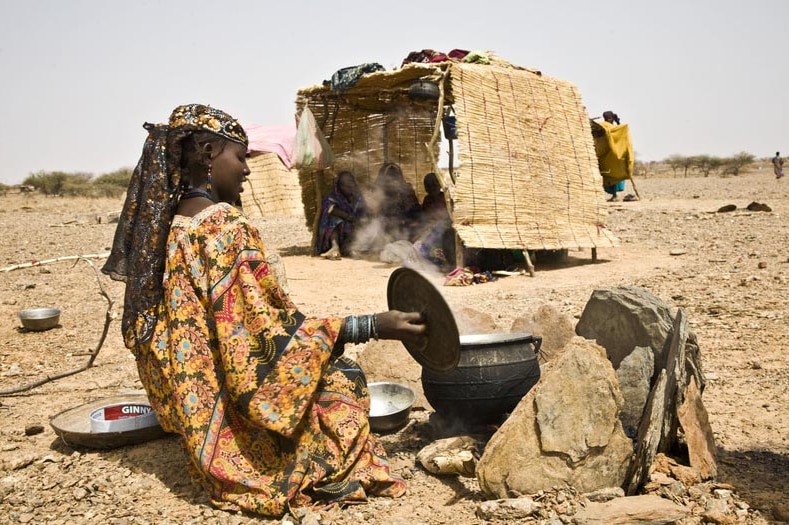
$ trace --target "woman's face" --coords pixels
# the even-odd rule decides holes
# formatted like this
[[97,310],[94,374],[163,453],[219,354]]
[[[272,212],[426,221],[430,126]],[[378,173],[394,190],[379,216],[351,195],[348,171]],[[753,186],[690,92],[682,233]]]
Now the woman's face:
[[357,186],[353,177],[349,174],[344,174],[339,177],[338,182],[338,189],[344,196],[350,200],[357,194]]
[[237,202],[243,189],[242,183],[250,173],[246,160],[247,150],[245,146],[235,142],[228,141],[218,154],[212,159],[212,191],[219,201],[233,204]]

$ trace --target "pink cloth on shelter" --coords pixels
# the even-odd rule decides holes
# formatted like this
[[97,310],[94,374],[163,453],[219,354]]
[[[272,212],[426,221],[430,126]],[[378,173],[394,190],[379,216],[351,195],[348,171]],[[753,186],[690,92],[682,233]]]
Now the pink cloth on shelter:
[[243,125],[249,139],[248,152],[271,152],[276,153],[285,166],[290,169],[292,165],[292,154],[295,142],[296,129],[295,125],[265,126],[254,124]]

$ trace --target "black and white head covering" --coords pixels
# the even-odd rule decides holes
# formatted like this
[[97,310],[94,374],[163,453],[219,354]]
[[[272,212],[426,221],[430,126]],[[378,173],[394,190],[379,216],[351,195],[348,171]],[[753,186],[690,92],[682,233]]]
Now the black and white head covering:
[[220,110],[200,103],[178,106],[170,116],[168,124],[143,124],[148,133],[141,157],[132,175],[110,255],[102,270],[113,279],[126,282],[122,330],[126,346],[132,348],[150,339],[157,319],[157,307],[162,298],[163,289],[162,281],[166,258],[166,244],[169,231],[182,189],[182,181],[186,180],[182,173],[181,160],[183,139],[196,132],[208,131],[228,140],[247,146],[248,138],[243,128],[235,118]]

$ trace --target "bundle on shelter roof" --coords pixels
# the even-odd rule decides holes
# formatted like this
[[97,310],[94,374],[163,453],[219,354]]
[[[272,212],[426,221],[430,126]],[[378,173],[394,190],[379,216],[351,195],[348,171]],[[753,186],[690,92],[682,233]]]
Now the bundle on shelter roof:
[[[309,105],[338,159],[330,172],[300,172],[307,223],[312,224],[321,196],[331,189],[332,175],[346,168],[352,171],[361,185],[370,184],[380,166],[386,162],[399,162],[407,181],[423,196],[422,177],[430,171],[438,172],[439,138],[444,118],[451,113],[455,118],[456,139],[449,140],[450,150],[457,145],[459,165],[455,168],[450,160],[446,181],[453,226],[464,247],[527,250],[592,248],[617,245],[617,239],[604,226],[606,212],[601,179],[588,116],[576,86],[567,82],[496,60],[487,65],[455,62],[407,64],[393,72],[376,72],[359,78],[355,85],[337,94],[324,84],[298,91],[297,108]],[[417,82],[433,83],[437,88],[434,94],[413,89]]]

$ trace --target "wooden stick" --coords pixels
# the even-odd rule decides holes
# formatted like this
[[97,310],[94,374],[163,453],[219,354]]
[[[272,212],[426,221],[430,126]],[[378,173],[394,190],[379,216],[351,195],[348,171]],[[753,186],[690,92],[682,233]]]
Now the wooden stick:
[[92,258],[97,259],[105,258],[109,257],[110,252],[104,253],[67,256],[38,261],[34,260],[30,262],[17,264],[3,268],[0,268],[0,272],[7,272],[18,269],[34,267],[57,262],[72,260],[78,260],[82,259],[87,260]]
[[98,342],[94,350],[89,355],[88,359],[82,367],[65,372],[52,376],[48,376],[43,379],[24,385],[7,389],[0,390],[0,396],[4,396],[27,391],[52,381],[75,374],[88,369],[92,366],[107,336],[109,327],[115,316],[112,311],[113,301],[106,292],[103,287],[100,279],[100,275],[92,262],[86,258],[78,255],[78,260],[83,260],[89,264],[93,269],[97,279],[101,295],[107,300],[108,304],[105,316],[105,321],[102,333]]
[[[437,113],[432,136],[430,142],[425,144],[430,158],[433,171],[437,174],[439,173],[438,160],[434,153],[434,149],[439,136],[444,114],[445,82],[449,74],[451,66],[448,65],[443,71],[438,81],[439,95],[437,106]],[[446,189],[443,180],[438,178],[443,190]]]
[[629,179],[633,188],[634,191],[637,198],[640,200],[640,196],[636,187],[635,182],[632,176]]

